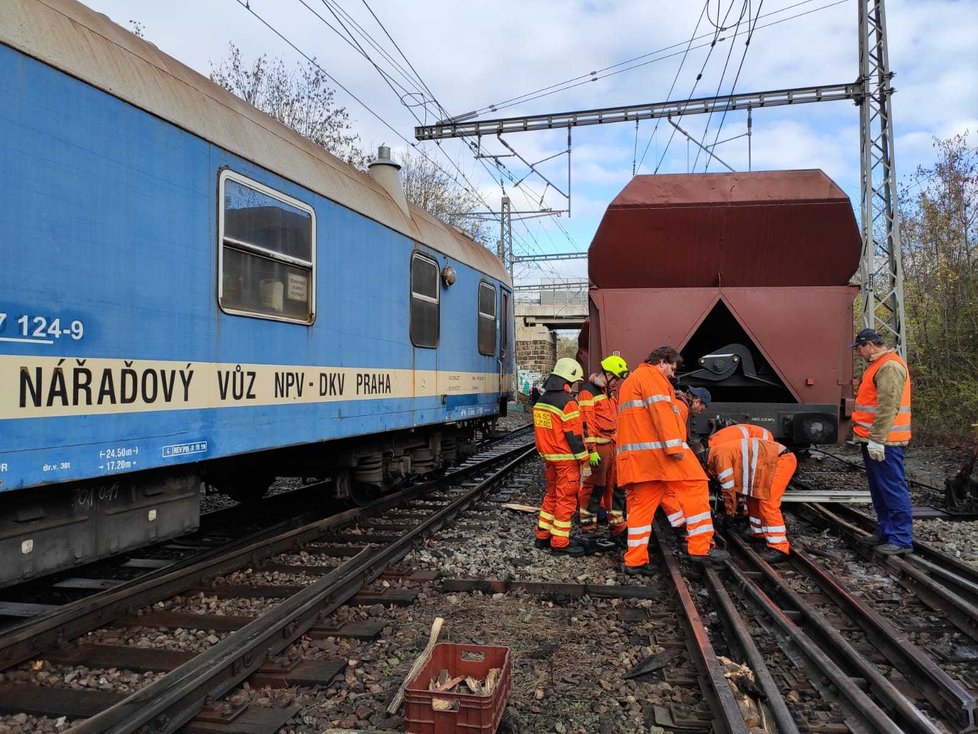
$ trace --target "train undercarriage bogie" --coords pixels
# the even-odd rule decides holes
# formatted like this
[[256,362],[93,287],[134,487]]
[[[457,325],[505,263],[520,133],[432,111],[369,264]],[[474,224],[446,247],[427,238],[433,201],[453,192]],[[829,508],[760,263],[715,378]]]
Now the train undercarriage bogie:
[[43,487],[5,494],[0,510],[0,587],[58,570],[88,562],[194,531],[199,525],[201,476],[191,469],[178,472],[147,471],[54,487]]

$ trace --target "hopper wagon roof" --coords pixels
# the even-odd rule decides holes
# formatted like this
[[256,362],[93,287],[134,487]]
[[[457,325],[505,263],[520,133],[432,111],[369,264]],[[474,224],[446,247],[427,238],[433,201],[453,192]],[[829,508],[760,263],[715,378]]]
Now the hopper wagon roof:
[[608,207],[589,249],[589,278],[597,288],[756,287],[846,285],[858,267],[861,250],[861,238],[848,196],[822,171],[815,170],[701,174],[645,175],[634,177]]

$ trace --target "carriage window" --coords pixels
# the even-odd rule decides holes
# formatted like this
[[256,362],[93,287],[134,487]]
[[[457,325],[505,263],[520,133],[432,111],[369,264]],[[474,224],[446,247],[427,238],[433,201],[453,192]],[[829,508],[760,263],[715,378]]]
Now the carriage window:
[[496,319],[496,291],[494,286],[486,283],[480,283],[478,309],[478,344],[479,352],[484,355],[495,355]]
[[438,263],[427,257],[417,253],[412,256],[411,267],[410,333],[412,342],[415,346],[432,348],[437,347],[439,338],[439,289],[440,285]]
[[315,308],[314,298],[315,216],[311,207],[286,195],[229,171],[223,171],[220,178],[221,209],[219,226],[221,239],[219,301],[224,310],[245,315],[310,324],[314,320]]

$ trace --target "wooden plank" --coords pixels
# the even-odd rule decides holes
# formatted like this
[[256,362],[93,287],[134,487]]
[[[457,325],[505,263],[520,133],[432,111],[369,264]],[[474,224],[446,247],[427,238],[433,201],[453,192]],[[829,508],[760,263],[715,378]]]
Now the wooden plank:
[[257,671],[249,677],[248,682],[254,688],[268,687],[275,688],[286,688],[292,686],[323,687],[328,685],[336,675],[343,671],[348,663],[344,660],[307,660],[299,663],[293,668],[287,671],[271,666],[264,665]]
[[112,692],[66,688],[36,687],[20,685],[0,685],[0,712],[7,714],[23,713],[54,718],[65,716],[69,718],[88,718],[124,699],[126,694]]
[[300,711],[299,707],[281,708],[268,708],[256,706],[248,706],[246,710],[229,722],[221,722],[197,717],[180,730],[189,734],[276,734],[288,721]]
[[122,564],[122,568],[130,568],[154,570],[163,568],[174,564],[175,561],[170,559],[131,558],[126,563]]
[[359,622],[349,622],[340,627],[314,626],[307,631],[306,635],[313,639],[321,639],[330,637],[365,640],[372,640],[380,635],[387,623],[386,621],[370,619]]
[[125,581],[117,579],[70,578],[50,585],[54,588],[65,589],[98,591],[110,589],[125,583]]
[[79,665],[91,668],[120,668],[140,672],[168,672],[194,658],[197,653],[169,650],[137,648],[132,648],[110,645],[82,645],[61,654],[54,653],[43,656],[48,662],[69,665]]
[[31,603],[13,602],[4,601],[0,603],[0,616],[15,617],[32,617],[44,614],[60,608],[59,605],[55,605]]

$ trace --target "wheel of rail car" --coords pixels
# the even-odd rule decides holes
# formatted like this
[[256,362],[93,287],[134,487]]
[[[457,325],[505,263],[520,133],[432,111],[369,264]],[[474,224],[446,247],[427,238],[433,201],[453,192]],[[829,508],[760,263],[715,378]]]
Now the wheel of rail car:
[[351,507],[363,507],[375,501],[384,493],[384,489],[380,485],[368,483],[356,482],[352,482],[350,489],[350,493],[346,500]]

